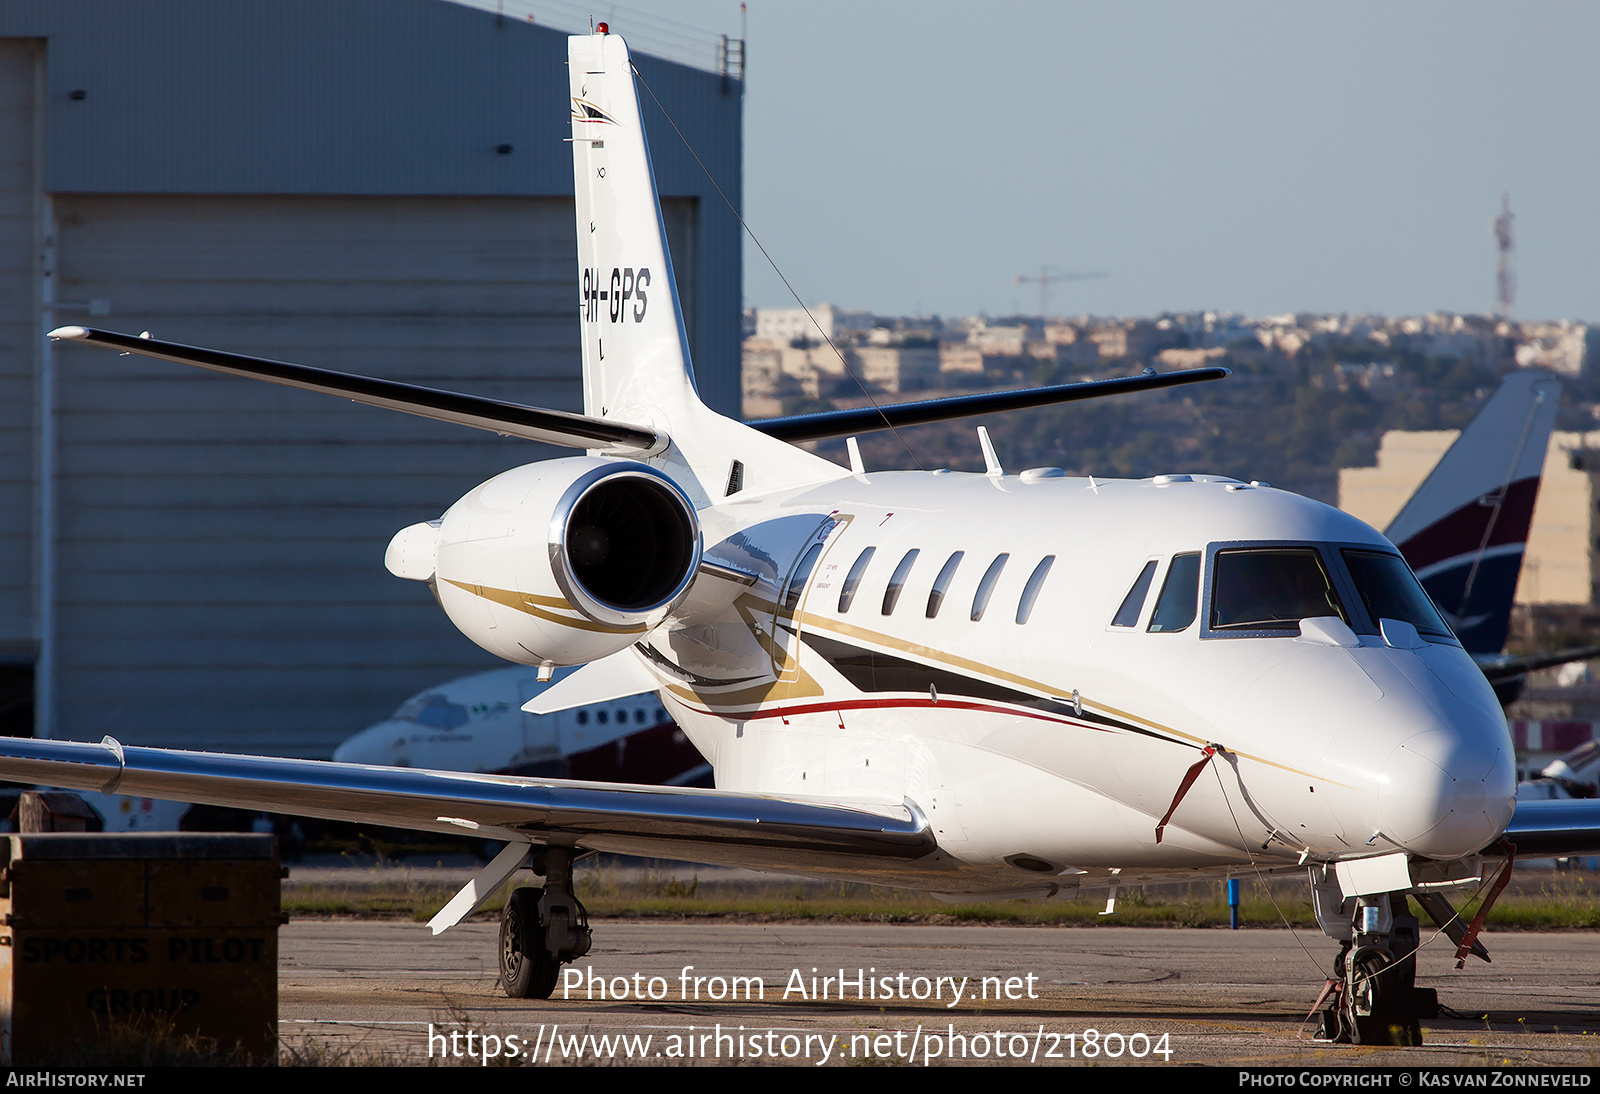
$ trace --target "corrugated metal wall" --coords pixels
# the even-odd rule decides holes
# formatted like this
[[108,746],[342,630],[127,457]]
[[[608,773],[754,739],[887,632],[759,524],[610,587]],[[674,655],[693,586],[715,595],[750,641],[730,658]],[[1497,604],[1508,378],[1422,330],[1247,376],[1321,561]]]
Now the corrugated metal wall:
[[[295,0],[251,7],[198,0],[17,0],[0,11],[0,83],[32,53],[45,64],[45,175],[59,229],[60,299],[109,303],[107,317],[61,312],[56,322],[78,322],[569,409],[581,407],[563,35],[435,0]],[[486,476],[552,453],[517,441],[133,357],[69,347],[58,349],[59,475],[57,734],[68,737],[318,756],[422,687],[497,663],[455,633],[425,590],[383,571],[382,549],[398,527],[433,516]],[[682,286],[701,393],[721,409],[737,407],[739,276],[737,222],[660,118],[648,122]],[[0,407],[0,501],[32,513],[31,421],[37,268],[18,242],[45,228],[33,214],[14,225],[0,195],[0,384],[27,394]],[[641,58],[639,68],[737,201],[739,90],[708,74]],[[22,143],[7,97],[0,123],[0,188],[4,192]],[[31,561],[34,540],[25,522],[12,521],[0,549]],[[0,621],[31,603],[32,582],[0,586]]]
[[0,515],[0,653],[0,659],[32,661],[37,637],[34,598],[36,379],[39,328],[38,151],[38,95],[44,43],[24,39],[0,41]]
[[[389,707],[425,685],[498,661],[458,636],[423,586],[395,579],[381,566],[384,547],[398,528],[434,517],[477,483],[510,467],[563,452],[312,394],[85,347],[58,349],[61,675],[59,718],[70,734],[194,748],[275,751],[286,738],[320,754],[375,718],[374,693]],[[550,406],[575,406],[581,390],[569,271],[577,265],[571,202],[565,199],[93,196],[59,197],[61,292],[75,299],[106,299],[122,326],[179,341]],[[668,203],[675,226],[686,220],[683,203]]]
[[[222,3],[206,0],[10,0],[0,8],[0,37],[48,37],[47,189],[54,193],[281,193],[373,195],[559,195],[572,193],[564,33],[440,0],[276,0],[269,4]],[[738,81],[641,55],[635,65],[654,93],[641,98],[661,193],[699,202],[700,303],[692,342],[698,383],[707,402],[728,415],[739,413],[740,230],[737,220],[706,175],[708,170],[734,205],[742,203],[742,93]],[[682,139],[662,115],[656,99],[670,111]]]

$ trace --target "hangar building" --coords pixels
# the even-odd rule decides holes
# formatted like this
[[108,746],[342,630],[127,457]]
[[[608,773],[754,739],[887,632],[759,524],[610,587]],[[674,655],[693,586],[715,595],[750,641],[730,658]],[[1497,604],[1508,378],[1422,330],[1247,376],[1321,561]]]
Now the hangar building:
[[[487,476],[556,452],[529,443],[158,361],[46,342],[44,330],[81,324],[564,409],[582,409],[565,33],[444,0],[11,0],[0,8],[0,513],[0,731],[317,758],[424,687],[498,663],[456,633],[423,586],[391,577],[381,563],[390,535],[443,509]],[[648,94],[642,97],[702,396],[722,412],[738,413],[741,273],[737,220]],[[638,71],[733,202],[741,201],[741,89],[739,79],[640,55]]]

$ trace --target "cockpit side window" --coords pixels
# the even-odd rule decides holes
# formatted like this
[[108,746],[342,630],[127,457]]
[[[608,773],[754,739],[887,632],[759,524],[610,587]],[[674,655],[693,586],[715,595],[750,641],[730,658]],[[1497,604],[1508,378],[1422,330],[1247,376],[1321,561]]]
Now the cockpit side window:
[[1111,626],[1132,628],[1136,627],[1152,582],[1157,564],[1157,560],[1151,560],[1146,563],[1122,602],[1112,622]]
[[1341,553],[1355,586],[1372,621],[1388,618],[1411,624],[1419,633],[1448,638],[1453,636],[1428,595],[1402,558],[1379,551],[1345,549]]
[[1197,552],[1179,554],[1174,557],[1163,582],[1147,631],[1151,633],[1173,633],[1185,630],[1194,622],[1198,609],[1198,595],[1201,554]]
[[470,716],[465,706],[450,702],[442,693],[431,693],[407,702],[395,713],[394,720],[407,720],[433,729],[446,730],[454,729],[470,721]]
[[1212,630],[1296,630],[1301,619],[1332,615],[1349,624],[1349,616],[1333,585],[1319,551],[1314,548],[1271,547],[1219,551],[1215,555],[1210,625]]

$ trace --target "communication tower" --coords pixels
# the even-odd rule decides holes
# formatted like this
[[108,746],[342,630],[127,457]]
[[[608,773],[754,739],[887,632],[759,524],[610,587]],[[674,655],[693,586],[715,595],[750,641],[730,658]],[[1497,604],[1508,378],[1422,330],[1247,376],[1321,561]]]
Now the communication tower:
[[1499,253],[1497,271],[1497,314],[1503,318],[1509,318],[1514,304],[1516,281],[1513,266],[1514,249],[1513,228],[1514,216],[1509,206],[1509,193],[1503,193],[1501,214],[1494,220],[1492,230],[1497,243]]

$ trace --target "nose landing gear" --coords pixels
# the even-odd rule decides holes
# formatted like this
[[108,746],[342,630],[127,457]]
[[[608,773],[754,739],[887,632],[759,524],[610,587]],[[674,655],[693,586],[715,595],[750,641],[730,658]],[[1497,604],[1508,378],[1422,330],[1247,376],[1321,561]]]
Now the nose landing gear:
[[1415,987],[1416,953],[1420,936],[1418,919],[1412,915],[1404,892],[1355,897],[1338,905],[1355,904],[1350,919],[1333,924],[1323,915],[1327,905],[1318,900],[1318,914],[1325,931],[1343,942],[1335,963],[1335,976],[1328,980],[1312,1012],[1319,1020],[1317,1039],[1339,1043],[1421,1046],[1422,1040],[1419,1019],[1438,1016],[1437,992]]

